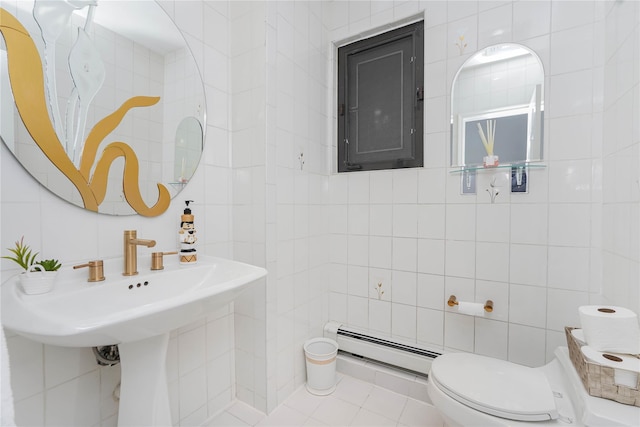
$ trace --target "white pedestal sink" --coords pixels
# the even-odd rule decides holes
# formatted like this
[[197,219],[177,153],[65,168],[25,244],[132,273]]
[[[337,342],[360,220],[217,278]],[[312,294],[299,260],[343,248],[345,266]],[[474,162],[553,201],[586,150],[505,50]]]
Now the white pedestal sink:
[[141,263],[138,270],[144,273],[134,276],[122,277],[122,259],[105,260],[104,266],[106,281],[88,284],[86,272],[68,267],[61,269],[53,291],[40,295],[27,295],[22,292],[16,274],[2,284],[2,322],[5,327],[23,336],[45,344],[74,347],[91,347],[118,344],[121,362],[121,390],[118,426],[170,426],[171,422],[165,364],[170,331],[202,318],[215,309],[231,301],[249,284],[267,275],[265,269],[234,261],[199,255],[197,264],[184,266],[179,264],[176,258],[166,258],[164,271],[152,271]]

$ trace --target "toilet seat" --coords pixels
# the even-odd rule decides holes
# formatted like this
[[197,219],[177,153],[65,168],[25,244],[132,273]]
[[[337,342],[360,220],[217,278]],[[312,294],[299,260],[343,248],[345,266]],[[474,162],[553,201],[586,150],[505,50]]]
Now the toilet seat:
[[546,377],[542,371],[501,360],[474,354],[460,353],[450,353],[438,357],[432,363],[429,377],[439,389],[453,399],[478,411],[494,416],[519,421],[547,421],[557,419],[558,415],[552,390]]

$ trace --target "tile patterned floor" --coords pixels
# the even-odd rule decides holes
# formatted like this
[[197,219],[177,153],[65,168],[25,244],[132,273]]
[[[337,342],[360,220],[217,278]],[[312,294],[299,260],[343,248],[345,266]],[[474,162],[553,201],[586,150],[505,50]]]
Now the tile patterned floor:
[[268,416],[237,400],[227,409],[209,422],[205,427],[288,426],[358,426],[443,427],[444,423],[433,406],[343,374],[338,373],[337,389],[330,396],[317,396],[310,394],[303,385]]

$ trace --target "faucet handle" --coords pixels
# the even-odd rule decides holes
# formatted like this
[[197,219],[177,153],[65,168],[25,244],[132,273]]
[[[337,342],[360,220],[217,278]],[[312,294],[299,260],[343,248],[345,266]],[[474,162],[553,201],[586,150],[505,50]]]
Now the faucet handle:
[[163,255],[171,255],[179,253],[176,251],[172,251],[174,252],[152,252],[151,257],[151,270],[160,270],[164,269],[163,262]]
[[88,282],[96,282],[105,280],[103,269],[103,260],[94,260],[87,263],[79,265],[73,266],[73,269],[77,269],[87,267],[89,267],[89,273]]

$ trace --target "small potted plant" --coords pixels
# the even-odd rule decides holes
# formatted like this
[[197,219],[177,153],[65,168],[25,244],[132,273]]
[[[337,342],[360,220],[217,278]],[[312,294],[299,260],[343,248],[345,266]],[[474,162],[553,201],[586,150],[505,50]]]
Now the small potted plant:
[[15,242],[15,248],[7,248],[14,256],[3,256],[2,258],[12,260],[25,270],[20,274],[19,279],[23,289],[26,294],[39,294],[49,292],[52,288],[59,269],[61,265],[58,260],[52,259],[37,261],[38,252],[34,253],[28,245],[24,243],[24,236],[20,240]]

